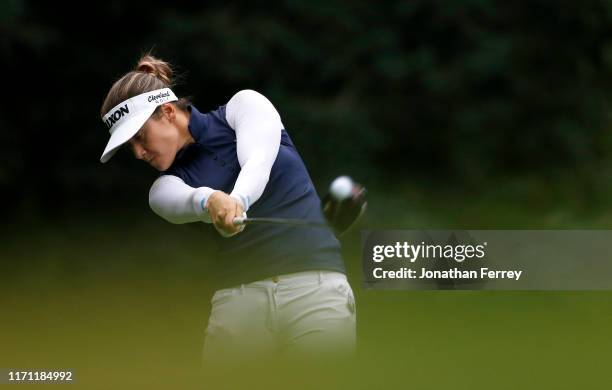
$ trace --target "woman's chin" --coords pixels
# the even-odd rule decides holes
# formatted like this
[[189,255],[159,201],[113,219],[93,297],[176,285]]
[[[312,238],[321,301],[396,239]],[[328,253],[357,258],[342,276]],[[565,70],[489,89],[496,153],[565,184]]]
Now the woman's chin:
[[170,167],[171,164],[163,162],[159,162],[158,159],[153,159],[149,164],[154,168],[159,171],[162,172],[166,170]]

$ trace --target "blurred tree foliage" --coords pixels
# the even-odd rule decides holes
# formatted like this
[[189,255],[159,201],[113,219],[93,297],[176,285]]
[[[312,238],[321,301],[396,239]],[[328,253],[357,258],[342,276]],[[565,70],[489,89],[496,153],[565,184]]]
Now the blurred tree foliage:
[[0,135],[1,148],[0,185],[4,199],[30,209],[54,210],[76,204],[94,205],[112,198],[119,205],[130,200],[141,203],[155,174],[123,152],[105,166],[97,162],[108,136],[99,118],[99,107],[112,82],[132,67],[140,54],[152,48],[155,54],[175,64],[182,77],[176,89],[179,95],[189,95],[200,110],[208,111],[226,102],[239,88],[259,89],[274,102],[316,181],[323,182],[343,172],[368,180],[397,181],[416,176],[425,181],[446,180],[459,186],[479,184],[496,177],[596,166],[610,156],[609,111],[611,94],[612,36],[612,3],[607,1],[523,1],[517,2],[477,0],[449,2],[427,0],[378,2],[331,0],[264,2],[162,2],[134,3],[118,1],[89,2],[75,15],[56,3],[4,0],[0,17],[0,51],[5,82]]

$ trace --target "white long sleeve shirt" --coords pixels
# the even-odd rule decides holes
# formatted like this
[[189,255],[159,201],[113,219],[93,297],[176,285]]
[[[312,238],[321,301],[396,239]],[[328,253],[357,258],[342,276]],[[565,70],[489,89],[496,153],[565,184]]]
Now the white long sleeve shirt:
[[[234,95],[226,105],[226,119],[229,125],[236,133],[237,156],[241,169],[233,189],[230,195],[241,202],[245,211],[260,198],[268,182],[271,170],[278,153],[283,125],[277,111],[269,100],[258,92],[251,90],[242,90]],[[154,212],[171,223],[179,224],[199,221],[206,222],[211,222],[208,211],[205,207],[209,196],[216,190],[208,187],[194,188],[188,185],[179,177],[171,175],[162,175],[152,185],[149,194],[149,204]]]

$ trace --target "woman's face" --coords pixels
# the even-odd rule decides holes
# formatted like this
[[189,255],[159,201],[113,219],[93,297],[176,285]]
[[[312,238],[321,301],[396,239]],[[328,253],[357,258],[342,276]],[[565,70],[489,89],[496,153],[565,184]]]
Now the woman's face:
[[148,119],[135,136],[131,138],[129,142],[135,157],[146,162],[159,171],[165,171],[170,167],[175,158],[176,154],[182,145],[179,145],[180,138],[178,129],[174,121],[170,121],[163,111],[159,116],[154,115]]

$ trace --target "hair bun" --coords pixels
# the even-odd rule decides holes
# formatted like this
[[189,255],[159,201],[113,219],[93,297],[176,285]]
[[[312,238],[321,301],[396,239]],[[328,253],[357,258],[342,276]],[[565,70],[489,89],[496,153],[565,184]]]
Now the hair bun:
[[135,69],[138,72],[149,73],[156,77],[162,81],[167,85],[170,86],[172,83],[173,72],[171,67],[168,63],[149,54],[145,54],[139,61]]

